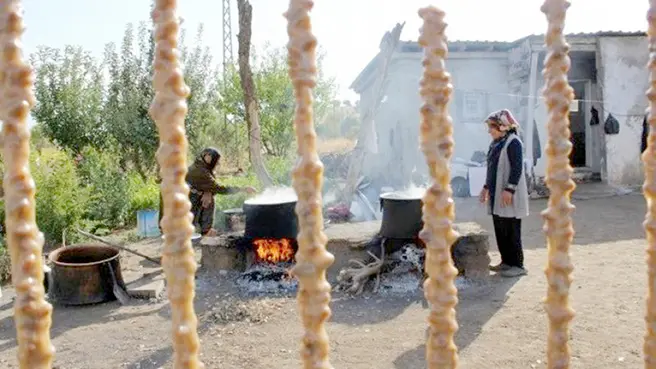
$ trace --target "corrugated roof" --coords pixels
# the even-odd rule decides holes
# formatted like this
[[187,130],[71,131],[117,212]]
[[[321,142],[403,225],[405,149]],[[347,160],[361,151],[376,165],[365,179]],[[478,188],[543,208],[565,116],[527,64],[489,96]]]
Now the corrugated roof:
[[[619,31],[605,30],[607,31],[588,32],[570,33],[565,35],[566,38],[586,38],[609,37],[625,37],[646,36],[646,31]],[[535,39],[541,40],[544,38],[545,34],[533,34],[526,36],[512,42],[510,43],[514,46],[528,39],[537,40]]]
[[[448,42],[449,51],[474,51],[506,51],[513,46],[513,42],[493,41],[468,41],[470,40],[463,41],[457,40],[459,41],[452,41]],[[423,50],[416,41],[401,41],[398,52],[405,53],[421,52]]]
[[[642,36],[646,36],[646,31],[624,31],[606,30],[603,31],[591,32],[586,32],[572,33],[566,34],[566,37],[621,37]],[[537,37],[544,37],[544,34],[531,34],[533,35],[526,36],[520,39],[521,40],[528,38]]]
[[[513,41],[476,40],[459,40],[449,41],[449,51],[505,51],[521,43],[528,39],[537,40],[542,40],[545,34],[532,34]],[[625,37],[646,36],[646,32],[642,31],[600,31],[596,32],[583,32],[566,34],[565,38],[586,38],[609,37]],[[416,41],[402,41],[399,52],[420,52],[421,48]]]
[[[493,52],[504,52],[509,50],[528,39],[535,40],[542,40],[545,34],[532,34],[513,41],[474,40],[459,40],[449,41],[448,46],[450,52],[456,52],[469,51],[474,52],[478,51]],[[565,37],[569,39],[576,38],[619,37],[625,37],[646,36],[646,32],[642,31],[619,31],[605,30],[605,31],[573,33],[567,34]],[[355,89],[359,82],[376,68],[378,64],[378,55],[376,55],[367,65],[351,84],[350,88]],[[417,41],[401,41],[398,47],[398,52],[403,53],[410,53],[421,52],[422,50]]]

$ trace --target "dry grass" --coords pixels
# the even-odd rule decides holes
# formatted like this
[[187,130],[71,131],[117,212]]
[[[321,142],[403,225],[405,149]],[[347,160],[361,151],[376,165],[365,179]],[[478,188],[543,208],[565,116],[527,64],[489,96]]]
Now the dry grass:
[[350,139],[345,138],[341,138],[323,139],[320,138],[317,143],[317,149],[319,154],[338,153],[343,153],[349,151],[353,149],[355,145],[355,141]]

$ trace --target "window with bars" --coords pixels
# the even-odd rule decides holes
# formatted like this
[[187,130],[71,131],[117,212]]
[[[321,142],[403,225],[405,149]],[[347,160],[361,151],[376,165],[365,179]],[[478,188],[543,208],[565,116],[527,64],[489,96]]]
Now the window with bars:
[[468,91],[463,94],[462,105],[462,116],[465,121],[481,120],[485,118],[486,110],[486,96],[484,92],[476,91]]

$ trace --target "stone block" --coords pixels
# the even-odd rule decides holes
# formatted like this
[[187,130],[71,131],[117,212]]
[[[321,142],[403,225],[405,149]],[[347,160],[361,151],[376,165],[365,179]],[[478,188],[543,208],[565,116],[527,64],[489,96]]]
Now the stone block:
[[241,233],[231,233],[222,235],[215,237],[205,237],[200,241],[201,255],[201,269],[210,271],[227,270],[237,270],[244,271],[246,264],[245,255],[241,252],[237,246],[237,242],[241,239]]
[[[451,248],[455,265],[461,275],[469,279],[482,280],[488,278],[490,274],[489,269],[490,260],[489,253],[489,233],[476,222],[454,223],[454,228],[460,235]],[[335,257],[335,262],[329,270],[329,274],[334,274],[348,265],[348,259],[367,259],[366,247],[378,234],[381,225],[380,221],[369,221],[371,222],[349,223],[338,224],[326,226],[325,233],[328,238],[327,248]]]
[[381,226],[381,221],[369,221],[367,222],[331,224],[327,225],[324,231],[328,239],[328,247],[345,246],[356,249],[364,249],[366,245],[371,239],[377,235]]
[[488,278],[490,273],[489,268],[490,263],[489,250],[489,233],[477,223],[469,222],[467,223],[458,223],[454,225],[454,229],[458,232],[460,236],[452,246],[451,251],[455,266],[458,270],[459,274],[469,279],[481,280]]
[[156,279],[145,278],[139,279],[133,282],[126,285],[128,294],[134,298],[147,299],[158,298],[164,290],[165,286],[165,281],[162,276]]
[[324,232],[328,238],[326,249],[335,256],[335,261],[328,271],[329,278],[334,278],[343,268],[347,266],[350,259],[364,259],[368,257],[365,247],[377,234],[380,228],[380,221],[371,221],[367,222],[331,224],[327,225]]

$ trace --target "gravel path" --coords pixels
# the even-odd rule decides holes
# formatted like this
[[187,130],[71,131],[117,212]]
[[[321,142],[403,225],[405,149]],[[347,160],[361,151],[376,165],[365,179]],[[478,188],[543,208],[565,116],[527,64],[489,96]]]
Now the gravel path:
[[[641,367],[641,354],[646,274],[642,223],[645,207],[641,195],[624,196],[576,202],[575,220],[577,231],[573,256],[575,267],[572,301],[577,313],[572,329],[573,368],[600,369]],[[545,201],[533,201],[531,217],[524,222],[524,237],[529,275],[519,280],[494,279],[486,286],[470,287],[461,291],[458,317],[460,328],[457,338],[463,368],[484,369],[544,368],[546,321],[541,302],[546,290],[543,268],[546,256],[540,211],[545,205]],[[300,328],[294,299],[286,296],[247,299],[238,294],[228,276],[200,275],[197,303],[206,368],[240,369],[299,367],[298,354]],[[153,301],[122,308],[117,303],[81,308],[56,308],[52,332],[57,351],[56,367],[69,369],[137,368],[142,369],[170,368],[169,327],[170,312],[165,301]],[[404,296],[365,296],[353,300],[337,294],[332,305],[334,315],[329,326],[332,348],[332,362],[335,367],[352,369],[391,368],[417,369],[423,367],[426,309],[422,296],[418,293]],[[0,301],[0,368],[17,368],[10,289]],[[491,222],[475,202],[467,200],[458,204],[459,221],[474,220],[491,230]],[[139,261],[126,261],[128,267]]]

